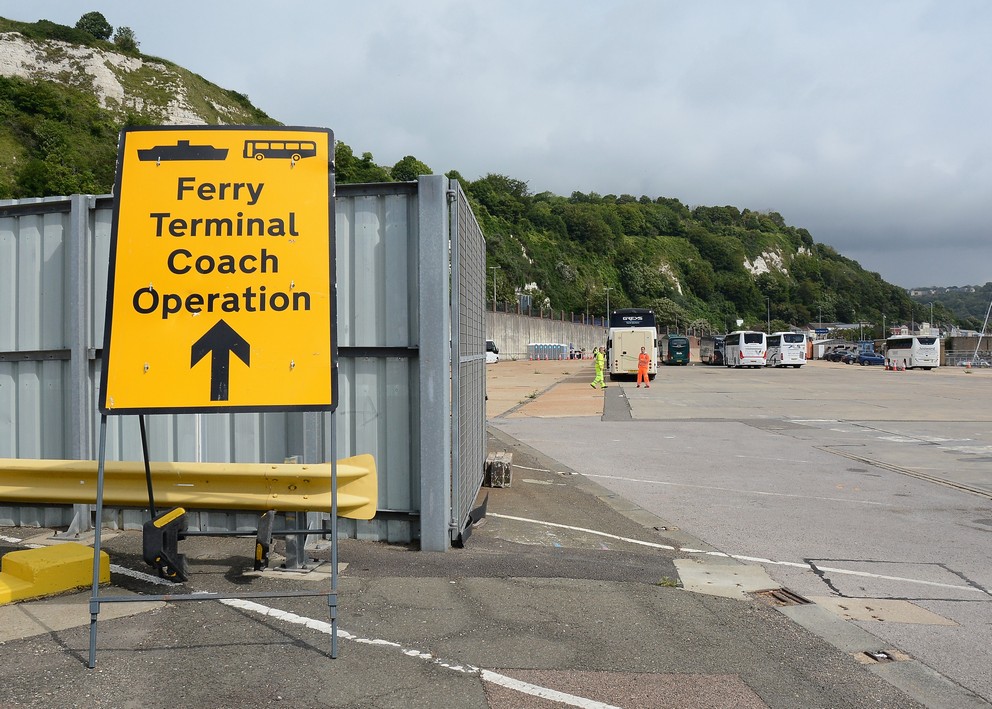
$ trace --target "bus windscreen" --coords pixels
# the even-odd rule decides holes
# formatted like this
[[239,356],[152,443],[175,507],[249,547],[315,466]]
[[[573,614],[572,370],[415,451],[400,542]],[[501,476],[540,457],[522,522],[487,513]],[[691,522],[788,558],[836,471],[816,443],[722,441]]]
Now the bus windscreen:
[[609,328],[616,328],[647,327],[655,328],[655,318],[652,310],[644,309],[617,309],[610,314]]

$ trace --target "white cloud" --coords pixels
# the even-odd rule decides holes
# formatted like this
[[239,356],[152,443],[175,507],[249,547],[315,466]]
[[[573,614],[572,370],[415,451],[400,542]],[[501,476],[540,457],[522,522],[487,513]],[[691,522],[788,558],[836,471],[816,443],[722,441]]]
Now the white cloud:
[[[988,40],[992,6],[983,0],[798,3],[781,0],[682,2],[604,0],[598,3],[460,0],[380,1],[373,3],[177,1],[155,5],[106,0],[100,9],[111,23],[134,28],[143,52],[168,58],[222,86],[247,94],[258,107],[286,124],[331,126],[340,140],[388,165],[411,153],[438,171],[457,169],[469,180],[496,171],[527,182],[533,191],[623,193],[676,197],[685,202],[777,210],[791,223],[899,285],[983,283],[992,280],[992,244],[985,214],[992,197],[992,154],[986,117],[992,113],[992,44]],[[0,15],[27,22],[43,18],[72,25],[84,11],[73,0],[43,0],[29,4],[0,0]]]

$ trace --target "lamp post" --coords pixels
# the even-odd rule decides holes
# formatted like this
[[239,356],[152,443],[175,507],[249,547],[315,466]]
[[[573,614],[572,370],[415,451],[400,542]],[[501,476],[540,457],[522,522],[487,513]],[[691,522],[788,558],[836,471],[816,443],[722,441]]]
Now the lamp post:
[[604,287],[606,295],[606,320],[607,328],[609,323],[610,311],[610,305],[609,292],[615,288],[611,287]]
[[929,302],[930,310],[930,319],[929,324],[932,329],[934,324],[933,321],[933,302]]
[[488,267],[493,271],[493,312],[496,312],[497,293],[496,272],[499,266]]
[[770,297],[766,295],[766,315],[767,319],[766,332],[769,336],[771,334],[770,325]]
[[886,317],[884,313],[882,315],[883,323],[882,338],[884,341],[887,337],[886,332]]

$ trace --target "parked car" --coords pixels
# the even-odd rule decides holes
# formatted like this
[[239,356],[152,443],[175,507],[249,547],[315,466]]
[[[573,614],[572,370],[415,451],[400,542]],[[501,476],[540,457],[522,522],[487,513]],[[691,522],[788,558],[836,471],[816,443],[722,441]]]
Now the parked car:
[[852,350],[843,346],[839,346],[824,354],[823,359],[836,362],[842,361],[845,356],[851,354]]
[[839,361],[846,364],[853,364],[858,361],[859,354],[857,352],[848,350],[841,357]]
[[857,359],[857,363],[862,366],[871,365],[884,365],[885,360],[884,356],[875,352],[863,352],[858,354]]

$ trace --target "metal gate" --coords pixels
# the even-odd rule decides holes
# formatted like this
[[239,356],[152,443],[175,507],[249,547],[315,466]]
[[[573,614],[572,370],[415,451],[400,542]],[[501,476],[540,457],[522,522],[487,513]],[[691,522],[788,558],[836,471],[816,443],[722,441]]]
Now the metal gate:
[[451,235],[452,311],[452,426],[451,525],[453,542],[460,543],[471,533],[472,508],[482,484],[486,449],[485,430],[485,261],[486,257],[485,242],[481,229],[472,212],[467,198],[458,182],[453,180],[450,187]]

